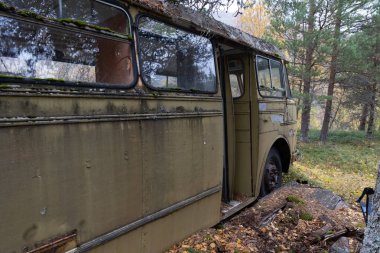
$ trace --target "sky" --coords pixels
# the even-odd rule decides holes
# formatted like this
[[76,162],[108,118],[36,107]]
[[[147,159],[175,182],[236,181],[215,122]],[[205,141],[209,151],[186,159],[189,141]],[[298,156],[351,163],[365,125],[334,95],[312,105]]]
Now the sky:
[[237,21],[237,17],[234,17],[235,14],[238,9],[237,5],[235,2],[229,7],[228,12],[222,11],[219,13],[214,14],[214,18],[220,21],[230,25],[232,26],[236,26]]

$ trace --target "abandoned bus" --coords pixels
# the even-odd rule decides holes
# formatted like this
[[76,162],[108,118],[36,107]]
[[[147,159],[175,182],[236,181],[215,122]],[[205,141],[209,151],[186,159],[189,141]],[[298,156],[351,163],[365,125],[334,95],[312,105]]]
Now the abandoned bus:
[[1,0],[0,5],[0,202],[0,252],[56,253],[93,252],[161,252],[193,232],[213,225],[273,190],[281,184],[282,173],[287,171],[295,151],[296,107],[290,93],[284,60],[280,52],[272,45],[189,9],[157,0],[120,1],[110,0]]

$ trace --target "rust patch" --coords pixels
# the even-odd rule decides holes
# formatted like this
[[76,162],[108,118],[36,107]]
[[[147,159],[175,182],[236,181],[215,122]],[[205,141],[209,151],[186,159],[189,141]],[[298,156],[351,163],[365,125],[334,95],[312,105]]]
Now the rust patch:
[[39,244],[36,245],[34,249],[29,249],[27,248],[23,251],[26,253],[63,253],[67,251],[76,247],[77,245],[77,235],[75,230],[74,232],[70,233],[63,236],[57,237],[47,242]]

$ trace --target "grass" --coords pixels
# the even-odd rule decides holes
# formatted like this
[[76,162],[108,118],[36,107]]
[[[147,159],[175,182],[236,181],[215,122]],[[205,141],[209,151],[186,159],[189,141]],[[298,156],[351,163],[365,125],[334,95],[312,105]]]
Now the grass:
[[289,202],[296,203],[294,204],[299,204],[301,205],[306,203],[299,197],[294,195],[290,195],[285,199]]
[[289,174],[284,177],[285,181],[297,180],[307,181],[312,185],[327,188],[344,197],[348,202],[353,203],[361,193],[363,187],[374,187],[377,174],[377,167],[380,155],[380,135],[378,132],[372,140],[365,139],[365,133],[357,131],[335,131],[330,133],[328,142],[323,146],[319,141],[319,131],[313,130],[309,134],[310,139],[310,143],[298,143],[298,147],[301,151],[301,159],[293,164]]
[[312,221],[313,219],[312,213],[311,215],[309,212],[303,211],[300,213],[300,219],[307,221]]

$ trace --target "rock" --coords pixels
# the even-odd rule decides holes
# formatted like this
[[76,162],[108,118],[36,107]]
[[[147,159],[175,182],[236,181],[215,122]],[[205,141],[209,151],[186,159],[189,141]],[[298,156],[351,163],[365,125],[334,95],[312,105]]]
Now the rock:
[[329,251],[329,253],[348,253],[350,252],[349,247],[349,241],[347,237],[340,237],[331,247]]
[[333,226],[329,223],[326,224],[326,225],[319,229],[311,233],[311,236],[317,238],[315,239],[321,238],[326,234],[333,230]]
[[322,205],[329,209],[333,210],[338,209],[347,208],[348,206],[341,197],[328,190],[320,188],[315,188],[313,193],[312,193],[310,197],[315,199],[317,201]]

